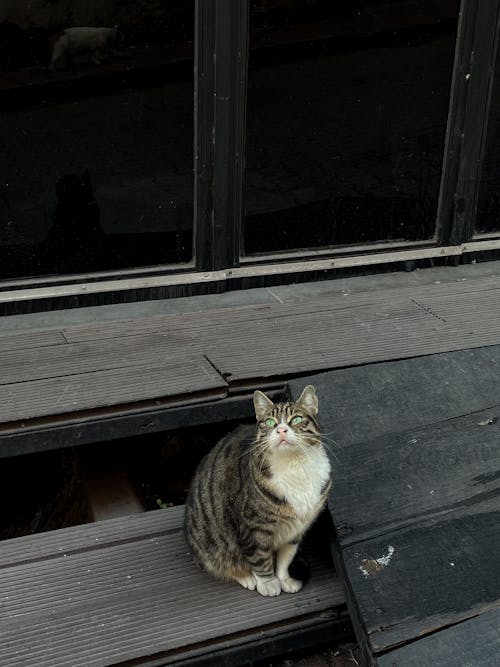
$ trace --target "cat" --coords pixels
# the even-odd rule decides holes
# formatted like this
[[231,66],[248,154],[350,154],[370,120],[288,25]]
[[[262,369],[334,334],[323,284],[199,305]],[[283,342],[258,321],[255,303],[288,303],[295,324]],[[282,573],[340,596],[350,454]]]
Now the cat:
[[186,502],[185,532],[188,545],[198,566],[222,580],[234,580],[245,588],[258,591],[262,596],[276,596],[283,592],[294,593],[300,590],[302,582],[290,576],[288,569],[297,551],[301,538],[323,508],[331,484],[329,459],[321,441],[318,419],[318,400],[314,387],[308,384],[296,402],[275,403],[259,390],[253,396],[257,426],[242,425],[221,440],[200,463],[193,478]]
[[103,233],[100,223],[100,214],[98,205],[94,196],[89,169],[85,169],[81,174],[66,174],[59,178],[56,184],[56,191],[58,202],[55,214],[54,223],[50,231],[50,239],[75,239],[99,236]]
[[64,68],[74,64],[91,62],[98,64],[110,55],[118,55],[118,51],[113,48],[120,40],[120,33],[116,26],[112,28],[102,27],[73,27],[65,29],[54,43],[51,62],[51,68],[55,70]]

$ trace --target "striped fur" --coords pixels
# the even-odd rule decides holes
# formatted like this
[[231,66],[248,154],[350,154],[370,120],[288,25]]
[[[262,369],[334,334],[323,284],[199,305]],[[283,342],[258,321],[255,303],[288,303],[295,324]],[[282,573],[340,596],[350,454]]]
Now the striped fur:
[[258,590],[262,595],[278,595],[281,591],[297,593],[302,583],[289,577],[288,569],[303,535],[323,507],[330,485],[330,469],[328,458],[321,442],[320,429],[317,419],[318,403],[314,388],[310,385],[305,388],[297,402],[275,404],[260,391],[253,394],[258,427],[241,426],[221,440],[201,462],[194,476],[186,505],[186,535],[188,544],[198,565],[219,579],[236,581],[246,588]]

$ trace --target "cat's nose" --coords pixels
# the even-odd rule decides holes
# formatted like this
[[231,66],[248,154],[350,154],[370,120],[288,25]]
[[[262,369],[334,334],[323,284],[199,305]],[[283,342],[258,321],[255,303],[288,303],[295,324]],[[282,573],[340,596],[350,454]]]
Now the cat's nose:
[[283,426],[279,425],[277,429],[278,434],[283,434],[287,433],[288,429],[288,427],[284,425]]

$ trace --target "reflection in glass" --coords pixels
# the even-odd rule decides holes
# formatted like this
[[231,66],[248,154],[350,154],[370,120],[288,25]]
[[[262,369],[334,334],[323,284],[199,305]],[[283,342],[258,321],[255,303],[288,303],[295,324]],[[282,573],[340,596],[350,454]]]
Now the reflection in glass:
[[492,234],[496,235],[500,230],[500,50],[497,54],[493,80],[493,86],[484,157],[482,169],[475,226],[475,233]]
[[457,1],[403,0],[388,2],[350,0],[332,3],[328,0],[252,0],[251,7],[250,60],[247,118],[244,238],[244,254],[284,251],[294,249],[388,241],[421,241],[433,239],[459,6]]
[[0,4],[0,141],[3,159],[0,169],[0,278],[101,271],[190,261],[192,257],[193,163],[193,46],[194,2],[141,0],[93,0],[84,3],[73,0],[40,0],[28,3],[6,0]]

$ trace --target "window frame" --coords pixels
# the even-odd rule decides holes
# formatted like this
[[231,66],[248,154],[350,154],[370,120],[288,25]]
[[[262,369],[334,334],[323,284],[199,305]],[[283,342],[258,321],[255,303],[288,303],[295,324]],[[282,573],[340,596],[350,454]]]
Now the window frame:
[[341,247],[306,249],[279,254],[273,253],[243,257],[240,252],[243,218],[245,128],[249,49],[249,0],[195,0],[193,177],[194,181],[193,226],[193,261],[187,264],[166,265],[71,275],[0,281],[0,303],[42,298],[57,298],[58,294],[108,293],[152,289],[161,285],[175,293],[175,285],[179,286],[179,296],[188,284],[192,292],[218,291],[235,279],[321,270],[332,268],[396,262],[403,258],[456,256],[469,252],[500,249],[500,233],[486,239],[473,235],[481,170],[491,99],[491,93],[500,22],[500,0],[461,0],[456,45],[450,92],[446,134],[436,219],[436,234],[433,240],[417,242],[386,242]]

